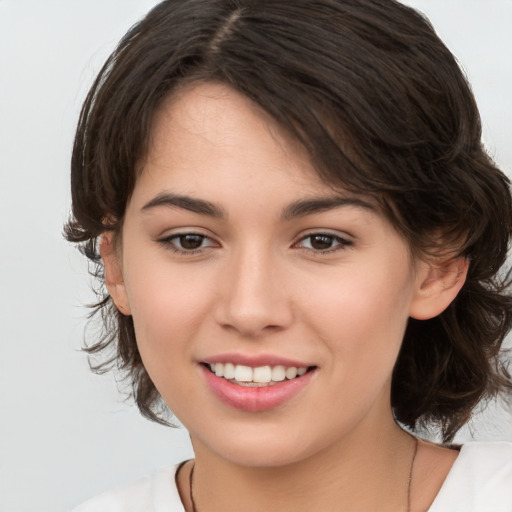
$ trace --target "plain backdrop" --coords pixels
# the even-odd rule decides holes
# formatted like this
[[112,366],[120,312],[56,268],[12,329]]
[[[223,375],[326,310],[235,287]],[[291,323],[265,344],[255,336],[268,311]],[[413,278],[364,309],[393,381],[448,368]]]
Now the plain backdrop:
[[[98,377],[89,373],[86,357],[80,352],[87,311],[83,305],[93,300],[85,259],[62,239],[61,232],[69,211],[69,163],[72,139],[80,105],[97,71],[122,34],[156,2],[151,0],[0,0],[0,512],[62,512],[97,492],[193,455],[184,429],[168,429],[145,421],[131,404],[123,401],[111,376]],[[412,0],[408,2],[428,14],[442,38],[459,59],[469,77],[481,109],[486,145],[497,162],[510,174],[512,170],[512,0]],[[493,406],[475,419],[471,429],[464,430],[458,439],[512,439],[512,414],[505,406]]]

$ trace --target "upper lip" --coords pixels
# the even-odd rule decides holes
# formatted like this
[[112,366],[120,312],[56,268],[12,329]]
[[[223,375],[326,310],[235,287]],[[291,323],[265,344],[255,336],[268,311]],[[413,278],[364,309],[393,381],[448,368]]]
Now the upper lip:
[[206,358],[201,361],[208,364],[223,363],[231,363],[235,365],[241,365],[250,367],[273,366],[298,367],[296,368],[315,366],[307,362],[294,360],[289,358],[276,355],[269,354],[251,355],[235,353],[229,353],[227,354],[220,354]]

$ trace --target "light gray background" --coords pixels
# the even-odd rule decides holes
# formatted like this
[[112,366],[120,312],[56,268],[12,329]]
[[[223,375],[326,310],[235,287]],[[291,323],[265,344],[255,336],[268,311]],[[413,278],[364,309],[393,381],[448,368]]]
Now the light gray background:
[[[79,352],[87,313],[83,305],[92,300],[85,261],[60,235],[69,210],[68,169],[73,132],[81,102],[98,68],[127,28],[157,2],[149,0],[0,0],[0,512],[60,512],[104,489],[191,456],[187,434],[182,430],[170,430],[142,420],[133,406],[123,403],[111,377],[90,375],[85,356]],[[466,69],[481,109],[487,146],[498,163],[510,174],[512,170],[512,0],[410,0],[409,4],[417,6],[429,15],[435,27]],[[476,439],[512,439],[512,415],[503,408],[492,407],[473,423]],[[469,439],[471,433],[466,429],[459,440]]]

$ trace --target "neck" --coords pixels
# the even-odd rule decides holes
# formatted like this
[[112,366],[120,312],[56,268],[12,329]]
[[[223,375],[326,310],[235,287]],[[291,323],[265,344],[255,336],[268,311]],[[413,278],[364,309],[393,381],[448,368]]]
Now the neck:
[[356,510],[361,512],[378,510],[382,512],[407,510],[407,499],[408,483],[415,443],[411,436],[400,429],[394,422],[372,432],[360,431],[320,452],[302,460],[279,466],[250,467],[234,463],[218,456],[210,451],[197,440],[193,440],[196,456],[193,489],[197,512],[224,512],[228,510],[243,510],[247,512],[266,510],[278,510],[284,512]]

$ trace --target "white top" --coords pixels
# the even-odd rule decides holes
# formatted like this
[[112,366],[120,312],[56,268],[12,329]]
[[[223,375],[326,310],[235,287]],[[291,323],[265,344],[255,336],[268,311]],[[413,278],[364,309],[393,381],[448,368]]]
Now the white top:
[[[428,512],[512,512],[512,443],[502,442],[473,442],[463,446],[438,495]],[[76,508],[72,512],[185,512],[175,484],[175,474],[177,466],[158,470],[151,476],[144,477],[130,484],[122,486],[106,492]]]

